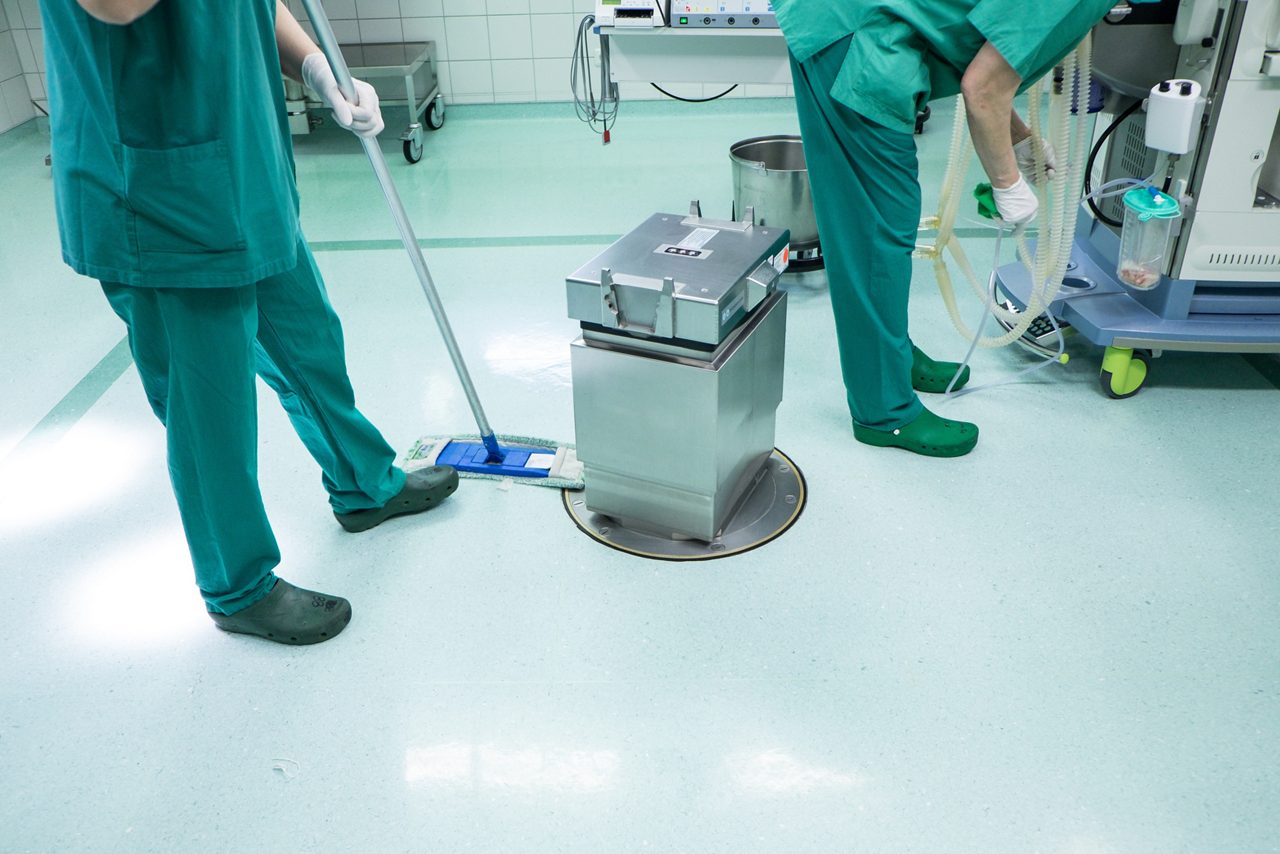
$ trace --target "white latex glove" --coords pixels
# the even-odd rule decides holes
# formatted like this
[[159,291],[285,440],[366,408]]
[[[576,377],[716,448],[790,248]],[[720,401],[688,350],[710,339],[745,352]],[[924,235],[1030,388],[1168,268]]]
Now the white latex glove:
[[1000,217],[1006,225],[1018,228],[1023,228],[1034,220],[1038,212],[1039,202],[1038,198],[1024,177],[1020,176],[1017,182],[1013,186],[1004,189],[992,187],[994,198]]
[[302,64],[302,82],[311,89],[332,109],[334,118],[337,124],[363,138],[375,138],[384,128],[377,94],[371,84],[353,78],[358,104],[352,104],[343,96],[327,60],[323,53],[317,52],[306,56]]
[[[1039,186],[1039,176],[1036,171],[1036,165],[1031,138],[1030,136],[1013,146],[1018,167],[1025,178],[1034,186]],[[1048,179],[1052,180],[1056,172],[1057,166],[1056,152],[1050,143],[1042,138],[1041,142],[1044,152]]]

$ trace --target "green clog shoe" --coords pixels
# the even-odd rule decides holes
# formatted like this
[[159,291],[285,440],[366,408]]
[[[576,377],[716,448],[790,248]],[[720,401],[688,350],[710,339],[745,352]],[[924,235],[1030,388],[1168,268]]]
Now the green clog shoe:
[[210,616],[218,628],[226,632],[251,635],[286,645],[308,645],[322,642],[337,636],[351,620],[352,608],[346,599],[296,587],[279,578],[271,591],[264,599],[234,614],[228,615],[210,612]]
[[946,420],[925,408],[915,420],[893,431],[876,430],[854,423],[854,435],[859,442],[878,447],[895,447],[930,457],[959,457],[971,452],[977,443],[979,431],[974,423]]
[[[912,385],[917,392],[934,393],[944,393],[953,378],[961,367],[959,363],[938,361],[931,358],[913,344]],[[970,378],[970,369],[966,365],[952,390],[959,390],[967,384]]]
[[391,518],[424,512],[438,505],[456,491],[459,481],[458,473],[450,466],[433,466],[428,468],[408,472],[403,489],[382,507],[348,513],[334,513],[336,519],[345,530],[352,533],[364,532]]

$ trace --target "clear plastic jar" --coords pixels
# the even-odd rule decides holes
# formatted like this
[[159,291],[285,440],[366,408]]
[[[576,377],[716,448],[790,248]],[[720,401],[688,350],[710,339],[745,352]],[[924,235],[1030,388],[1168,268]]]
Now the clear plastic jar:
[[1162,281],[1173,223],[1182,215],[1178,201],[1152,187],[1141,187],[1130,191],[1123,198],[1125,209],[1117,267],[1117,275],[1120,281],[1128,286],[1144,290],[1156,287]]

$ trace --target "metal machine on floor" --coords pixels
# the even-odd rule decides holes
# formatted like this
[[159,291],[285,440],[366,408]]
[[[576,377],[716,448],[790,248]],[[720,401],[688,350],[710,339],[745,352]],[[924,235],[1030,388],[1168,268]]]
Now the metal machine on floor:
[[[1140,5],[1118,4],[1109,23],[1095,30],[1095,74],[1111,91],[1111,109],[1119,117],[1094,146],[1095,158],[1110,139],[1101,169],[1102,183],[1121,178],[1148,178],[1177,203],[1179,210],[1165,208],[1169,222],[1152,226],[1153,210],[1141,194],[1110,198],[1081,210],[1063,294],[1049,308],[1054,317],[1106,351],[1101,372],[1102,389],[1113,398],[1130,397],[1141,389],[1147,377],[1147,351],[1280,352],[1280,0],[1163,0]],[[1013,263],[998,270],[998,285],[1018,308],[1025,304],[1032,284],[1025,266]]]
[[789,262],[789,231],[755,225],[753,210],[739,222],[706,219],[695,201],[689,214],[656,214],[567,278],[568,314],[581,324],[582,336],[571,346],[577,450],[585,469],[585,492],[565,492],[566,508],[581,529],[605,544],[637,555],[674,560],[708,559],[741,552],[776,538],[793,524],[805,505],[805,485],[797,468],[774,447],[776,411],[782,399],[787,297],[777,286]]

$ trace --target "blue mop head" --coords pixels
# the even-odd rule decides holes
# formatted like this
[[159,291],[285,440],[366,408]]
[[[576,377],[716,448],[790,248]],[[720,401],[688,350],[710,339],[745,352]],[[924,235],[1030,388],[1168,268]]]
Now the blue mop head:
[[583,467],[572,446],[533,437],[497,436],[503,459],[493,463],[488,462],[491,454],[478,435],[425,437],[418,440],[405,457],[406,470],[440,464],[454,467],[462,477],[503,481],[555,488],[576,490],[584,488]]

